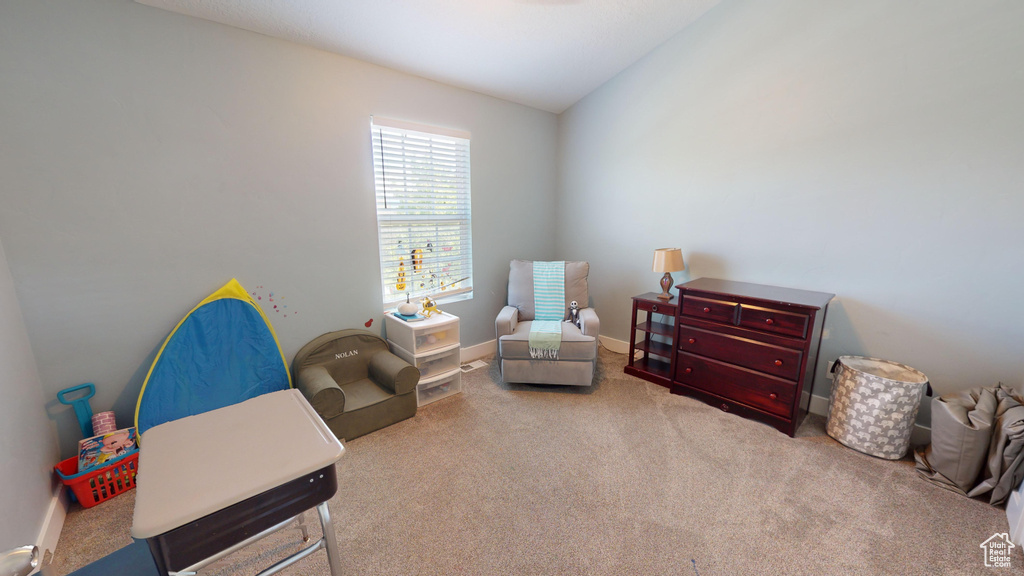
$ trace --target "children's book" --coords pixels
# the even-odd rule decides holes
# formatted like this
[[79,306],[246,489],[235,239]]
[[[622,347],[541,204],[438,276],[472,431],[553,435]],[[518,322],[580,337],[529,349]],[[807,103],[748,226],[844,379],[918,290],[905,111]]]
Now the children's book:
[[424,320],[425,318],[422,314],[418,313],[411,315],[405,315],[396,311],[392,313],[395,317],[408,322],[412,322]]
[[137,450],[136,431],[133,427],[118,430],[84,439],[79,441],[78,473],[104,466],[108,462]]

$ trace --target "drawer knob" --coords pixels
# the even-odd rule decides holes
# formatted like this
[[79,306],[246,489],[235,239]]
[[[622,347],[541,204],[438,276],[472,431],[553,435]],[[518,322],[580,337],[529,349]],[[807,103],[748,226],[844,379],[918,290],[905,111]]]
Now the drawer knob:
[[728,412],[729,411],[729,407],[728,405],[723,403],[720,407],[722,411]]
[[771,318],[769,318],[765,320],[765,323],[768,325],[772,325],[774,324],[774,320]]
[[778,359],[774,361],[774,365],[778,367],[782,366],[783,365],[783,361]]
[[655,303],[655,305],[652,305],[652,312],[656,312],[658,311],[658,307]]
[[694,344],[696,341],[696,339],[694,338],[689,338],[688,341],[689,344]]
[[704,307],[703,310],[703,312],[707,313],[710,312],[711,309],[708,307]]
[[691,367],[687,367],[686,369],[685,367],[684,373],[688,374],[692,373],[692,369]]
[[776,400],[777,398],[777,394],[775,393],[770,393],[769,397],[771,398],[769,399]]

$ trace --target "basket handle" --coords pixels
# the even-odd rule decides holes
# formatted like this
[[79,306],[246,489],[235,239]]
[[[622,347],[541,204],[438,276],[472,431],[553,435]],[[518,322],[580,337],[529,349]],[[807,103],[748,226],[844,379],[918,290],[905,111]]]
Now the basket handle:
[[[91,420],[92,416],[92,411],[88,401],[95,393],[95,386],[91,383],[87,383],[64,389],[57,393],[57,398],[63,404],[73,406],[84,439],[93,436],[93,429]],[[84,396],[71,400],[65,398],[66,394],[72,393],[84,389],[88,391]]]
[[[87,383],[64,389],[57,393],[58,400],[62,403],[68,405],[73,405],[73,403],[90,399],[95,393],[95,386],[91,383]],[[84,396],[74,400],[66,400],[65,395],[82,389],[87,389],[90,391]]]

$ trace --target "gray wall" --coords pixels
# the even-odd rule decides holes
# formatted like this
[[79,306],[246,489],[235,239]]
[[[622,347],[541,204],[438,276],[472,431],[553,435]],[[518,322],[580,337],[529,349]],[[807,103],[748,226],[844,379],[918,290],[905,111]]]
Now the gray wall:
[[0,515],[5,519],[0,524],[0,552],[20,546],[36,544],[45,513],[50,503],[52,467],[58,460],[58,452],[53,430],[45,416],[44,405],[45,401],[31,348],[2,244],[0,242],[0,396],[0,488]]
[[[649,270],[655,247],[681,246],[689,267],[676,281],[708,276],[837,293],[828,313],[824,360],[847,354],[874,355],[907,363],[927,373],[939,393],[1001,381],[1021,388],[1024,374],[1024,229],[1020,221],[1024,210],[1024,66],[1024,2],[828,2],[781,0],[772,2],[728,1],[559,116],[559,212],[572,212],[574,225],[559,229],[559,255],[592,260],[591,293],[602,316],[603,333],[628,341],[630,295],[657,289],[658,275]],[[814,393],[827,396],[830,388],[821,363]]]
[[[554,257],[554,220],[544,208],[555,194],[557,121],[554,115],[261,35],[121,0],[41,1],[0,3],[0,175],[0,232],[48,401],[62,388],[88,381],[98,385],[93,410],[116,409],[120,425],[131,423],[138,391],[157,347],[180,318],[201,299],[234,276],[267,305],[270,291],[290,314],[268,312],[289,361],[300,346],[323,332],[373,323],[372,331],[383,330],[369,120],[375,115],[467,130],[472,134],[475,298],[441,308],[461,316],[463,346],[493,340],[493,319],[504,301],[509,259]],[[80,434],[71,411],[52,410],[63,454],[70,454]],[[40,406],[31,417],[46,418]]]

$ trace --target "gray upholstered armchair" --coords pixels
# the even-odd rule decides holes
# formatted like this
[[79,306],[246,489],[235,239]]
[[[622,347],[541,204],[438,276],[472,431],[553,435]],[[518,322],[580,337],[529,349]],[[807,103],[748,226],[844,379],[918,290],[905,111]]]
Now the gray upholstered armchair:
[[569,322],[561,322],[561,340],[557,352],[557,359],[535,358],[530,349],[530,334],[535,316],[533,261],[513,260],[510,265],[508,292],[508,305],[504,307],[496,318],[497,351],[502,378],[505,382],[590,386],[593,380],[597,357],[600,323],[596,313],[589,305],[588,283],[589,263],[565,261],[564,276],[564,309],[568,318],[569,302],[576,301],[579,306],[579,327]]
[[390,352],[386,340],[365,330],[349,329],[325,334],[306,344],[296,355],[292,365],[293,377],[297,387],[338,438],[350,440],[414,416],[418,410],[415,389],[420,377],[419,370]]

